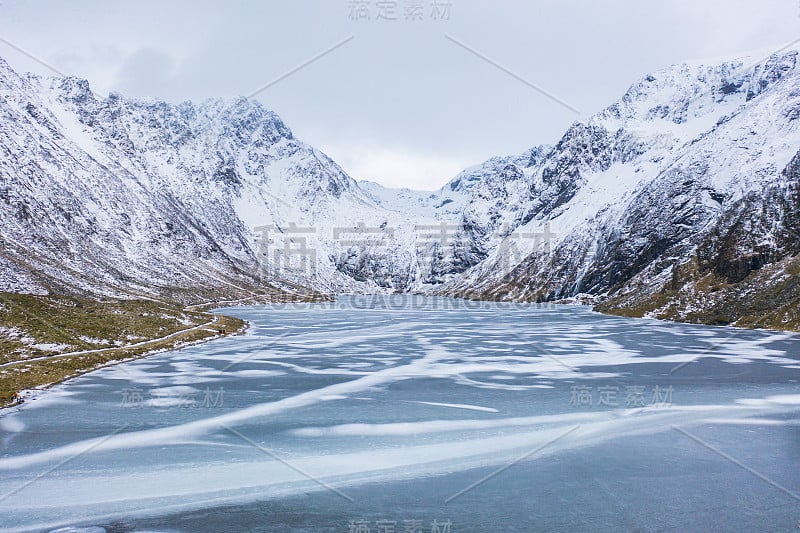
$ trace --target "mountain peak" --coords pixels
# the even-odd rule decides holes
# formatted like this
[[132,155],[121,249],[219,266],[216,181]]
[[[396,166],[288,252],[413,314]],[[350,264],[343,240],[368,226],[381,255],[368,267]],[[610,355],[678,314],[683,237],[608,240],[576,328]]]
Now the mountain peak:
[[60,79],[58,86],[63,98],[77,104],[82,104],[95,99],[89,83],[88,80],[73,76],[67,76]]

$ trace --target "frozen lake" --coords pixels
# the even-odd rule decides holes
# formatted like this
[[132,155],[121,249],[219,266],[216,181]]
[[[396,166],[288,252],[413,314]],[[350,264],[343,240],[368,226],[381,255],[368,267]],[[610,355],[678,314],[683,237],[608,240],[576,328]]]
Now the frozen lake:
[[343,298],[332,304],[241,307],[225,311],[252,322],[248,334],[110,367],[69,381],[0,416],[0,531],[71,529],[65,531],[247,531],[415,532],[476,531],[798,531],[800,512],[800,335],[687,325],[604,316],[578,306],[492,304],[407,296]]

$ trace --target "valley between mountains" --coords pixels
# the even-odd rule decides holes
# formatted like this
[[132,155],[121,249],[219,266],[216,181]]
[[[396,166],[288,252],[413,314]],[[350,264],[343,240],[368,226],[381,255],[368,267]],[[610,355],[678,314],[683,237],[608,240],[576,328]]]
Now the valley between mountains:
[[353,179],[330,157],[298,139],[280,118],[257,101],[244,98],[180,103],[94,94],[86,80],[18,73],[0,59],[0,395],[6,402],[16,390],[44,385],[119,360],[239,331],[245,323],[203,311],[229,303],[327,301],[340,294],[416,293],[483,300],[586,303],[605,313],[739,327],[800,330],[800,72],[795,49],[760,58],[749,56],[681,64],[642,75],[616,102],[572,126],[559,138],[516,155],[498,156],[460,172],[436,192],[396,190]]

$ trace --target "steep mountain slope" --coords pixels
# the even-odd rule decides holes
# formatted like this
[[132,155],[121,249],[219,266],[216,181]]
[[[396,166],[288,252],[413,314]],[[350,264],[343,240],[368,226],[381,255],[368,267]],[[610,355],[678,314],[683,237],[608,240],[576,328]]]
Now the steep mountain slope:
[[[714,64],[685,64],[648,75],[632,86],[619,101],[584,123],[575,123],[558,143],[530,169],[506,168],[494,178],[519,192],[514,201],[520,207],[510,210],[499,208],[509,202],[504,198],[492,204],[515,232],[538,231],[545,225],[549,233],[545,249],[532,250],[523,261],[508,261],[507,247],[497,246],[486,259],[436,292],[474,297],[537,301],[554,300],[586,294],[594,296],[604,311],[709,322],[798,327],[797,255],[800,230],[798,223],[798,150],[800,146],[800,76],[796,63],[798,51],[786,51],[746,69],[747,57]],[[761,300],[757,295],[773,294],[768,303]]]
[[[112,295],[139,294],[195,294],[242,295],[272,284],[286,290],[302,290],[295,284],[312,285],[323,290],[368,289],[375,284],[356,281],[335,269],[329,235],[336,227],[355,228],[359,223],[400,225],[400,214],[380,208],[327,156],[298,140],[276,115],[249,99],[172,105],[153,100],[129,100],[115,94],[101,99],[92,93],[85,79],[21,77],[0,61],[0,150],[0,216],[2,241],[0,291],[45,293],[49,290]],[[310,248],[325,244],[317,264],[297,272],[283,264],[284,260],[263,245],[280,237],[295,241],[308,238]],[[313,229],[312,235],[292,233],[291,228]]]
[[[152,172],[154,164],[169,164],[169,154],[147,151],[154,141],[149,133],[158,130],[165,144],[179,145],[191,135],[171,109],[144,115],[145,104],[135,106],[114,96],[104,101],[96,100],[84,80],[21,78],[4,64],[0,65],[0,110],[3,126],[0,136],[3,156],[0,160],[0,216],[2,224],[4,275],[0,289],[14,292],[21,288],[36,292],[77,290],[97,294],[158,293],[176,287],[207,289],[243,284],[252,286],[257,262],[241,237],[242,224],[226,209],[222,186],[211,180],[196,184],[195,191],[187,191],[173,176]],[[152,123],[159,115],[168,127]]]

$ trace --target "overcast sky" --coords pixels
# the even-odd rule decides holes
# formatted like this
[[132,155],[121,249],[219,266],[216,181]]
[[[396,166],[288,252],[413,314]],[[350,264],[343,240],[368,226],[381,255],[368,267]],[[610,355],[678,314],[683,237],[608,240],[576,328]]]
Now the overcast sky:
[[0,7],[0,52],[15,69],[51,75],[51,71],[12,48],[17,46],[61,72],[87,78],[96,92],[116,91],[129,96],[154,96],[174,102],[246,95],[272,83],[255,97],[281,116],[297,137],[327,152],[356,179],[368,179],[390,185],[435,190],[462,169],[494,155],[518,153],[540,143],[554,143],[573,121],[584,119],[618,98],[632,82],[650,71],[687,59],[715,57],[780,46],[800,37],[800,5],[797,0],[712,0],[648,1],[644,0],[526,1],[423,0],[231,1],[45,1],[1,0]]

